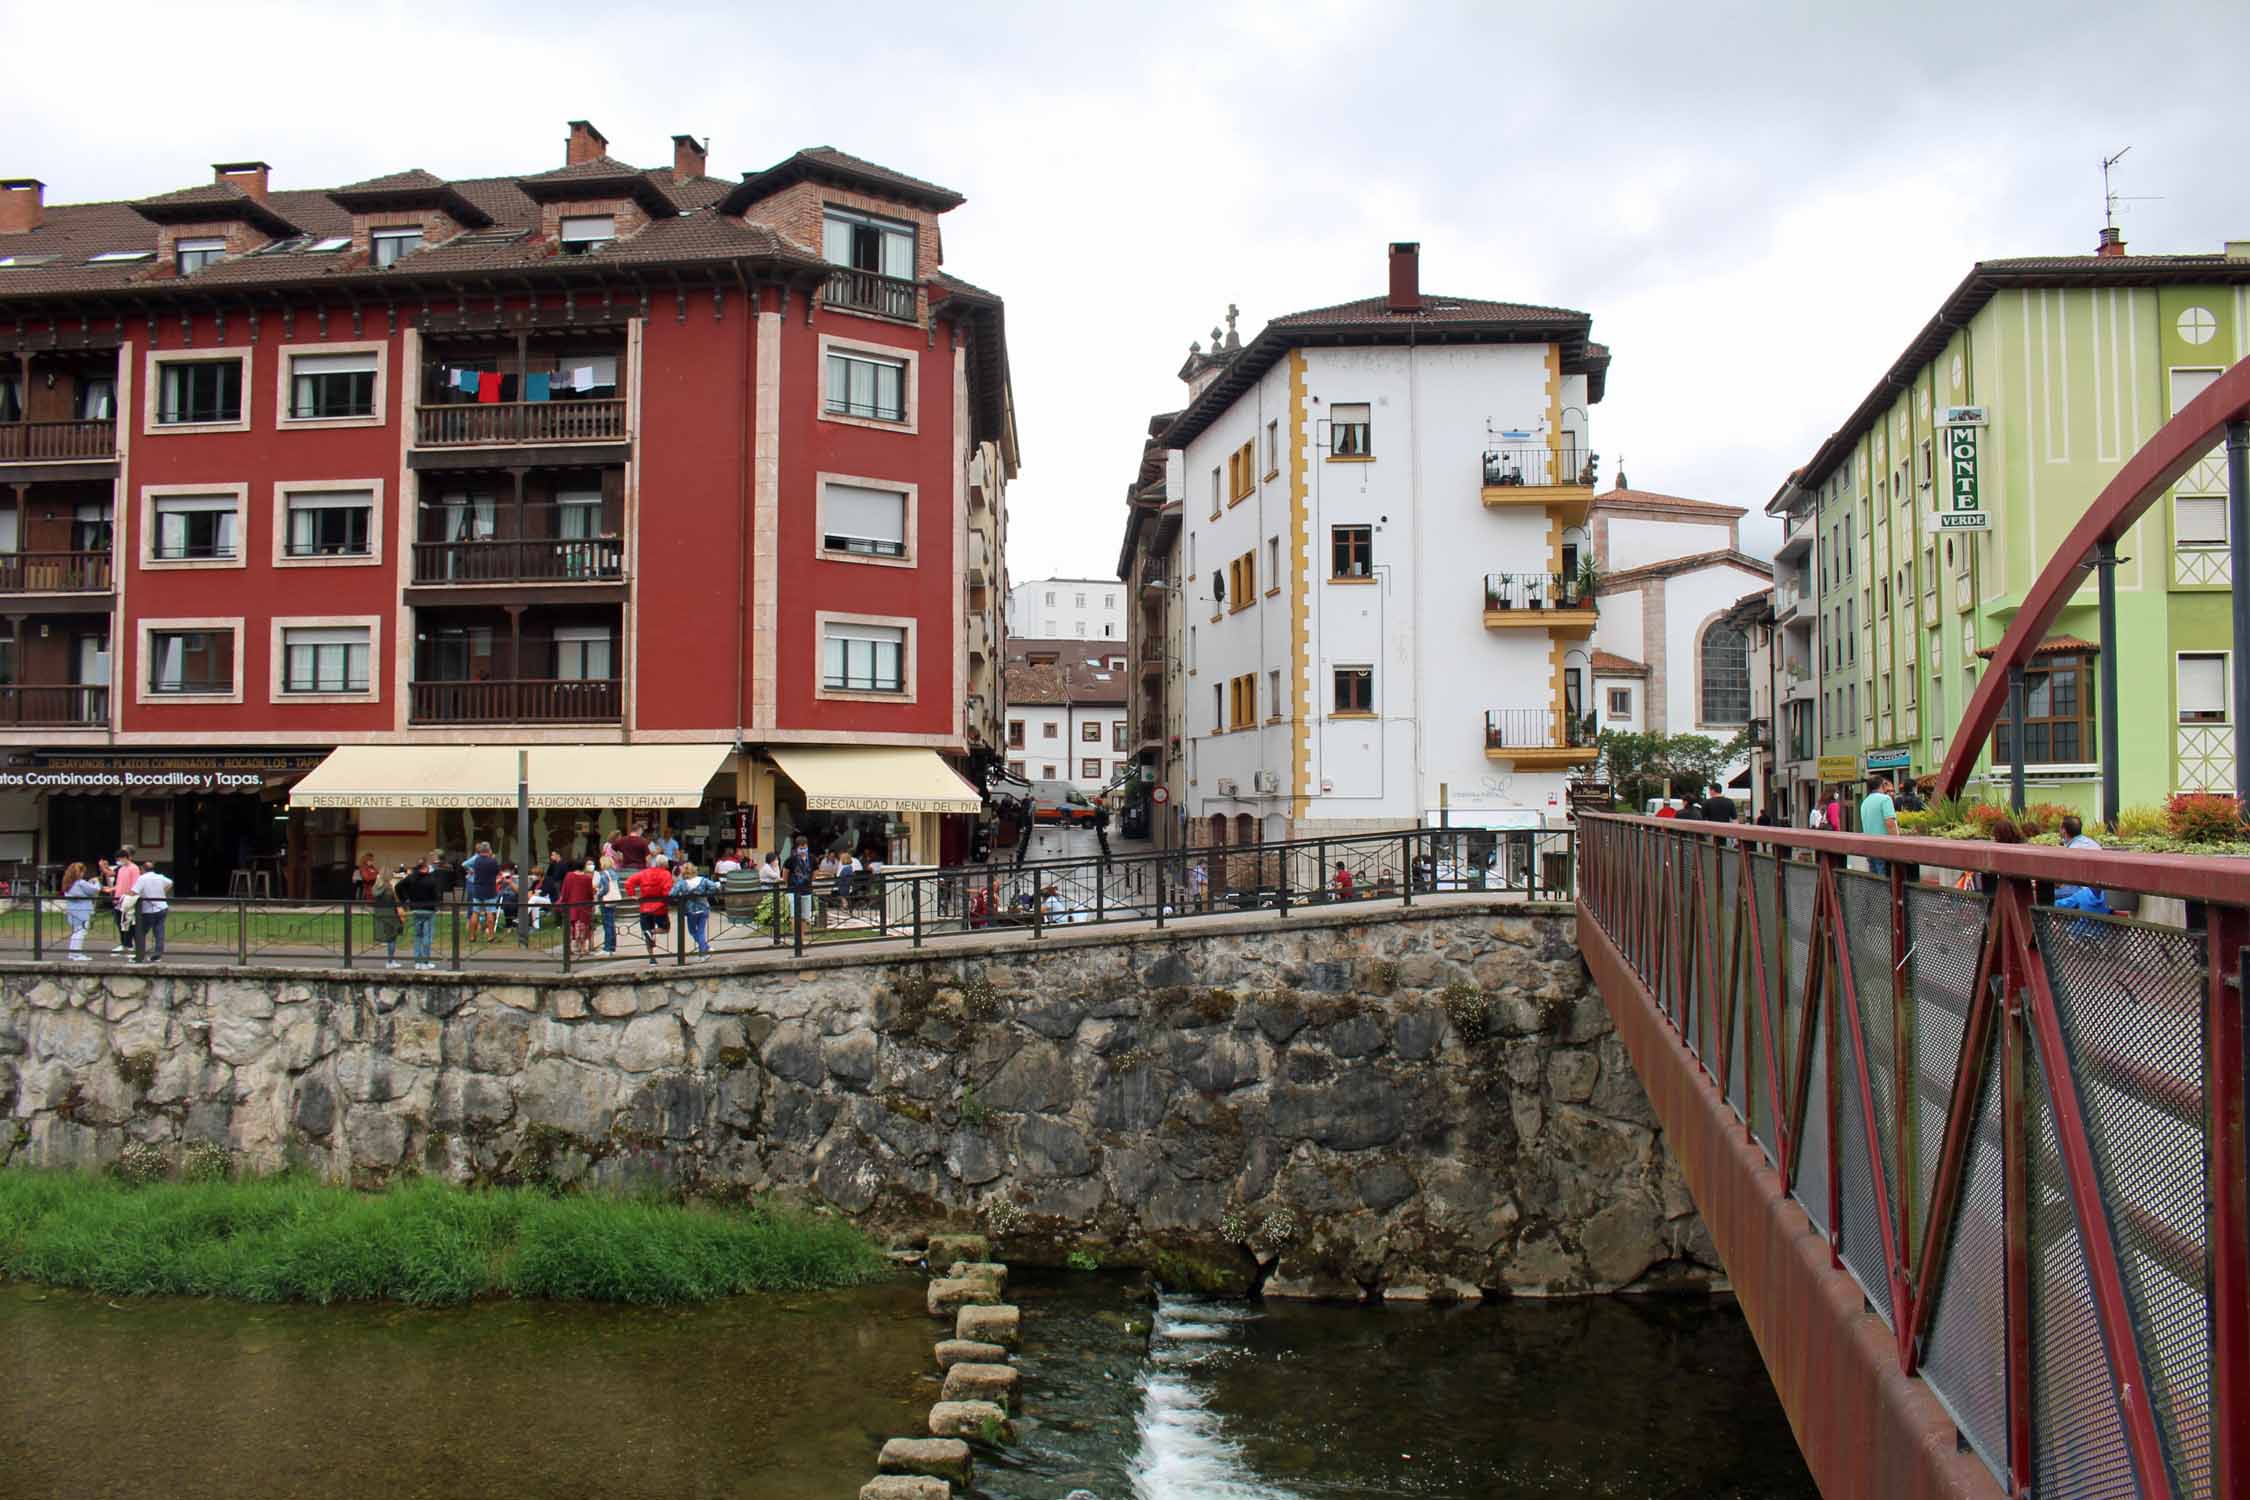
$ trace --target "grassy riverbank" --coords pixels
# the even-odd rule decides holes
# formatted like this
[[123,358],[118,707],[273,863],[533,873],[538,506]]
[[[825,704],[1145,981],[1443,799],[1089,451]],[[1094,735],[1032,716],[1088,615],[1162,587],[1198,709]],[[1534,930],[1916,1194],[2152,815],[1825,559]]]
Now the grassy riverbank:
[[419,1178],[370,1195],[297,1177],[137,1186],[79,1172],[0,1170],[0,1277],[121,1295],[205,1295],[256,1301],[392,1300],[425,1305],[455,1303],[490,1295],[644,1303],[692,1302],[752,1291],[803,1290],[866,1282],[884,1270],[881,1254],[850,1224],[771,1208],[723,1209],[593,1195],[553,1196],[531,1189],[467,1189]]

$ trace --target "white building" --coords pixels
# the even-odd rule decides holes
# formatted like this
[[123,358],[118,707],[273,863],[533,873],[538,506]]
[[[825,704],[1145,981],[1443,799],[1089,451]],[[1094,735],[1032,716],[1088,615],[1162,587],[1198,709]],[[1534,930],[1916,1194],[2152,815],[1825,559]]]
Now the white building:
[[[1747,727],[1754,713],[1749,629],[1729,616],[1746,593],[1771,586],[1773,565],[1739,550],[1740,507],[1618,487],[1595,497],[1588,513],[1594,553],[1601,574],[1597,588],[1600,616],[1592,637],[1594,678],[1601,691],[1599,728],[1626,730],[1625,720],[1612,714],[1622,692],[1631,695],[1633,732],[1667,735],[1698,733],[1725,742]],[[1640,674],[1620,671],[1618,662]]]
[[1009,771],[1028,780],[1064,781],[1090,794],[1113,783],[1133,756],[1128,733],[1128,651],[1122,640],[1101,648],[1075,640],[1009,640],[1007,652],[1007,699],[1004,715],[1004,753]]
[[1117,578],[1097,579],[1050,578],[1022,583],[1010,588],[1007,599],[1007,630],[1010,637],[1126,641],[1125,590]]
[[1609,351],[1589,341],[1590,316],[1563,309],[1421,294],[1416,245],[1391,246],[1389,294],[1277,318],[1249,343],[1189,363],[1191,403],[1169,430],[1168,496],[1183,503],[1186,831],[1199,842],[1369,831],[1435,821],[1443,804],[1456,824],[1518,828],[1562,821],[1567,776],[1596,757],[1585,730],[1586,668],[1564,660],[1595,628],[1595,605],[1577,587],[1593,480],[1588,411],[1601,398]]

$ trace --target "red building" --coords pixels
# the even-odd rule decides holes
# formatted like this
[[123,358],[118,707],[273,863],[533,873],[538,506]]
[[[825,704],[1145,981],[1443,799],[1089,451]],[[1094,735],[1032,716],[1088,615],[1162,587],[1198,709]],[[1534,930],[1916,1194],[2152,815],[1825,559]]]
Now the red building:
[[209,184],[129,202],[49,206],[36,180],[0,182],[0,777],[0,860],[88,860],[124,839],[172,860],[189,891],[223,891],[236,870],[268,870],[299,895],[333,890],[352,858],[512,840],[516,749],[530,747],[538,845],[576,848],[641,811],[708,855],[740,833],[764,848],[791,832],[885,843],[897,863],[940,858],[941,813],[970,809],[999,708],[976,691],[1001,582],[969,564],[972,526],[995,538],[1015,452],[1001,300],[941,270],[940,216],[964,201],[954,192],[822,146],[730,183],[706,174],[704,147],[678,136],[670,169],[627,167],[582,120],[554,170],[450,183],[415,169],[332,190],[280,190],[263,163],[220,164]]

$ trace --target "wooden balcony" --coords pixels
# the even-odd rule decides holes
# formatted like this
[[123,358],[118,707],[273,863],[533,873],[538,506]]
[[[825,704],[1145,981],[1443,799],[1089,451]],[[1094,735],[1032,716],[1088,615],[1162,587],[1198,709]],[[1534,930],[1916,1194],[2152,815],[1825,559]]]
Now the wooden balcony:
[[97,419],[0,423],[0,463],[38,463],[104,461],[116,458],[116,425],[113,418]]
[[824,300],[828,306],[863,312],[904,321],[916,321],[918,314],[918,284],[911,279],[896,278],[869,271],[848,268],[833,271],[826,285]]
[[63,551],[59,552],[28,552],[0,554],[0,595],[109,593],[114,585],[111,555],[106,551]]
[[84,727],[105,728],[109,717],[109,688],[105,686],[75,685],[8,685],[0,685],[0,727],[32,726],[46,728]]
[[623,398],[560,401],[423,405],[416,408],[415,442],[418,447],[462,447],[620,442],[627,438],[626,403]]
[[1482,504],[1489,508],[1529,507],[1556,513],[1566,525],[1582,525],[1593,498],[1597,456],[1583,449],[1530,444],[1485,448],[1481,459]]
[[410,686],[410,716],[412,723],[439,725],[530,724],[588,724],[619,723],[622,719],[622,682],[612,679],[493,680],[469,682],[413,682]]
[[413,543],[413,582],[417,585],[578,582],[619,582],[623,576],[623,541],[617,537],[577,538],[478,539]]

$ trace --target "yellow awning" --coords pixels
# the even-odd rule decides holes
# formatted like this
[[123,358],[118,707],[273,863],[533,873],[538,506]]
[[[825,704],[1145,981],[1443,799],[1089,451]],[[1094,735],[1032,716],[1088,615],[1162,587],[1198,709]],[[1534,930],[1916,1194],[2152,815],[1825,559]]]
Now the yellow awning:
[[[513,808],[517,801],[518,746],[359,745],[339,747],[291,790],[290,805],[307,808]],[[728,760],[731,744],[539,745],[528,748],[528,802],[535,808],[692,807],[702,804],[706,785]]]
[[976,813],[983,807],[976,790],[929,749],[878,747],[769,748],[771,757],[804,794],[807,809],[959,813]]

